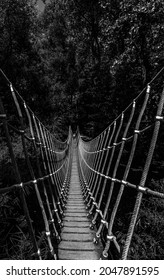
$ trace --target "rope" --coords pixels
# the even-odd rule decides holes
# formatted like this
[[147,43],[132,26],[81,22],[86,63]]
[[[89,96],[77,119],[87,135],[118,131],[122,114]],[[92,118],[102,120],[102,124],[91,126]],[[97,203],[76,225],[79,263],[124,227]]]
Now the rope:
[[[164,118],[161,114],[164,102],[163,93],[159,102],[158,108],[155,116],[145,123],[143,121],[150,108],[149,96],[151,96],[150,89],[154,87],[154,83],[163,73],[163,67],[154,77],[150,82],[119,116],[100,134],[90,141],[85,142],[81,137],[79,132],[78,137],[78,152],[79,160],[78,160],[81,183],[85,200],[87,204],[89,215],[93,216],[91,227],[97,226],[97,231],[94,240],[97,243],[99,239],[106,235],[106,243],[102,254],[103,258],[107,258],[111,243],[113,242],[121,259],[127,259],[130,246],[143,195],[156,197],[163,199],[164,193],[152,190],[145,185],[150,166],[156,145],[158,135],[161,122]],[[126,238],[125,244],[121,250],[116,237],[113,232],[113,227],[116,222],[116,215],[120,207],[120,203],[125,189],[130,188],[136,190],[136,197]],[[150,145],[143,169],[140,169],[140,183],[133,183],[128,180],[129,175],[133,170],[133,163],[136,158],[139,140],[144,137],[152,132],[152,136],[149,141]],[[126,149],[130,146],[124,167],[124,171],[122,167],[123,160],[126,154]],[[107,229],[107,234],[105,229]]]
[[[57,259],[57,252],[54,251],[54,236],[57,243],[60,241],[60,229],[62,225],[62,216],[67,194],[69,183],[71,160],[71,145],[72,133],[70,128],[66,141],[62,142],[56,139],[47,129],[34,114],[6,76],[2,70],[0,70],[4,77],[10,90],[10,96],[16,109],[18,128],[9,121],[2,102],[0,100],[0,118],[4,131],[9,152],[14,169],[16,182],[13,186],[5,187],[0,189],[0,194],[4,194],[8,192],[19,191],[21,200],[29,231],[33,248],[32,258],[42,259],[42,254],[40,248],[42,246],[43,238],[46,238],[49,251],[50,258]],[[35,233],[36,229],[34,224],[31,221],[30,213],[25,195],[25,189],[30,186],[33,186],[40,209],[42,223],[44,228],[44,233],[38,242]],[[27,170],[30,176],[29,180],[24,181],[20,174],[21,173],[17,164],[17,161],[11,138],[12,130],[21,138],[21,144],[25,158]],[[33,159],[35,159],[35,169],[28,150],[29,146],[33,149]],[[2,101],[6,101],[4,97]]]
[[[102,253],[102,258],[107,259],[112,242],[115,247],[120,259],[127,259],[133,235],[143,196],[152,196],[160,199],[164,199],[164,193],[150,189],[146,184],[146,182],[154,153],[161,124],[164,119],[162,115],[164,100],[164,89],[162,92],[155,115],[147,119],[154,111],[150,112],[150,101],[151,95],[150,88],[154,93],[156,89],[154,83],[158,82],[158,78],[162,76],[164,68],[162,68],[154,77],[150,82],[128,106],[105,130],[93,139],[87,142],[83,140],[78,127],[74,136],[70,127],[67,139],[63,142],[58,140],[44,125],[31,110],[5,74],[1,68],[0,71],[6,81],[7,89],[11,89],[9,93],[13,105],[16,109],[16,122],[13,123],[4,109],[4,97],[0,102],[0,119],[6,140],[6,142],[15,174],[15,181],[13,185],[0,188],[0,194],[3,194],[15,191],[19,193],[33,246],[33,250],[32,257],[36,259],[42,259],[43,257],[40,249],[45,238],[47,243],[50,257],[57,260],[57,252],[54,248],[54,236],[55,238],[55,247],[60,240],[60,233],[62,225],[63,213],[66,205],[71,175],[73,140],[75,137],[78,148],[77,154],[79,177],[85,202],[87,206],[88,212],[92,217],[91,228],[96,227],[97,231],[94,240],[96,244],[100,238],[105,239],[104,249]],[[117,221],[116,217],[121,207],[121,202],[125,190],[130,188],[136,191],[136,195],[133,196],[133,209],[130,218],[127,222],[128,228],[124,245],[117,240],[117,232],[114,232],[117,225]],[[36,198],[40,208],[42,225],[44,229],[38,241],[35,235],[35,225],[31,221],[30,213],[25,195],[25,190],[31,186],[35,192]],[[13,146],[12,137],[13,132],[21,139],[21,147],[23,151],[29,177],[26,181],[21,175]],[[146,136],[148,153],[143,159],[143,168],[140,168],[140,174],[136,183],[131,176],[133,169],[133,164],[136,161],[139,141]],[[29,146],[33,152],[32,158],[29,152]]]

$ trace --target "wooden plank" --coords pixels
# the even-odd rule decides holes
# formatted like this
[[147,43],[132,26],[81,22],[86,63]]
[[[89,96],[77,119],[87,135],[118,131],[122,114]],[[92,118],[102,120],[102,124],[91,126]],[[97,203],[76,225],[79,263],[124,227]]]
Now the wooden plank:
[[63,213],[68,214],[80,214],[78,215],[82,214],[80,215],[84,214],[87,215],[87,213],[85,209],[81,209],[73,208],[72,209],[68,209]]
[[77,206],[74,205],[70,206],[72,205],[67,206],[69,205],[66,205],[66,209],[65,212],[68,208],[68,210],[73,210],[77,209],[77,211],[82,210],[86,210],[85,206],[81,206],[75,205]]
[[61,238],[62,240],[67,241],[86,241],[84,242],[88,241],[93,242],[93,239],[89,232],[84,234],[85,233],[80,234],[76,232],[77,233],[62,233]]
[[68,198],[74,198],[72,199],[76,198],[79,198],[83,200],[82,198],[82,194],[78,194],[72,193],[73,194],[69,194]]
[[75,200],[69,200],[68,198],[67,203],[67,205],[72,205],[79,206],[77,205],[84,206],[84,201],[83,200],[79,202]]
[[77,193],[71,192],[73,193],[69,193],[69,197],[78,197],[82,198],[82,193]]
[[62,233],[75,233],[75,230],[77,234],[86,234],[90,233],[90,229],[87,227],[82,227],[84,228],[78,227],[80,228],[75,227],[77,228],[71,227],[65,227],[62,229]]
[[68,196],[68,200],[66,201],[73,200],[71,201],[81,200],[83,202],[85,201],[83,200],[82,195],[77,197],[78,196],[72,195],[72,196]]
[[74,202],[72,203],[76,202],[74,203],[78,202],[79,203],[80,202],[84,204],[84,200],[81,198],[82,199],[78,198],[79,199],[73,198],[69,198],[68,196],[67,203],[70,202]]
[[85,252],[81,252],[67,251],[67,252],[64,250],[60,250],[59,255],[59,259],[62,260],[98,260],[99,258],[98,254],[96,252],[92,251],[88,251],[87,253]]
[[73,213],[71,212],[78,213],[83,213],[81,212],[86,213],[87,216],[88,212],[84,206],[80,207],[74,206],[73,207],[69,206],[65,209],[64,213],[68,213],[66,212],[70,213],[69,212]]
[[[82,195],[82,191],[76,187],[73,188],[71,185],[71,191],[70,189],[69,195],[73,195],[74,194],[78,195]],[[78,182],[78,184],[79,184],[79,183]]]
[[79,222],[75,221],[73,222],[69,221],[65,221],[63,222],[64,226],[69,227],[78,227],[76,228],[81,227],[89,227],[90,223],[88,222],[83,222],[77,221]]
[[85,204],[84,206],[84,201],[82,204],[81,202],[77,204],[74,204],[74,202],[70,202],[66,204],[66,207],[68,207],[72,208],[70,207],[74,208],[72,207],[77,208],[82,208],[86,209]]
[[81,212],[73,211],[75,212],[67,212],[69,211],[65,212],[65,217],[87,217],[87,213],[85,211]]
[[68,206],[69,204],[80,205],[84,205],[84,201],[81,199],[70,199],[68,198],[67,202]]
[[88,222],[88,218],[85,216],[70,216],[66,215],[63,220],[63,222],[67,221],[76,222]]
[[95,244],[94,246],[93,242],[83,242],[71,241],[73,242],[67,241],[62,241],[59,245],[59,247],[57,248],[65,250],[78,251],[90,251],[95,250]]

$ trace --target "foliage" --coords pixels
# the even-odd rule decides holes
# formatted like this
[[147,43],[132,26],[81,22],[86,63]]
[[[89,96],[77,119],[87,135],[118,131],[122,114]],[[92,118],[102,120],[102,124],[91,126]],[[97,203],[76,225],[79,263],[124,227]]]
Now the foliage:
[[79,123],[81,131],[92,137],[103,130],[106,126],[137,94],[145,85],[150,79],[155,71],[161,68],[163,63],[163,57],[162,53],[163,47],[163,2],[157,0],[151,1],[102,1],[74,1],[52,0],[46,6],[45,10],[40,19],[42,33],[39,40],[39,52],[41,56],[44,70],[44,77],[50,93],[49,97],[51,101],[50,104],[52,115],[62,120],[62,125],[68,125],[68,122],[76,127]]
[[[163,259],[164,255],[164,241],[163,243],[164,225],[163,217],[164,211],[164,201],[160,199],[151,197],[143,199],[140,211],[134,236],[133,237],[131,246],[129,254],[129,259]],[[150,187],[158,191],[163,192],[163,179],[161,180],[152,180]]]
[[[0,5],[0,63],[1,67],[29,105],[53,133],[62,139],[66,139],[69,123],[75,130],[78,124],[82,134],[91,138],[99,134],[113,119],[117,114],[121,112],[163,65],[164,26],[163,21],[164,2],[159,0],[142,0],[138,1],[126,0],[82,0],[49,0],[42,15],[38,13],[35,6],[38,0],[1,0]],[[149,233],[145,228],[144,231],[135,235],[130,255],[133,259],[133,250],[138,253],[134,258],[144,258],[145,254],[144,244],[154,243],[148,256],[153,258],[164,252],[152,252],[158,242],[154,229]],[[7,211],[13,208],[14,233],[14,238],[20,245],[15,250],[22,256],[21,245],[27,240],[25,251],[31,250],[28,241],[28,237],[23,235],[20,229],[20,223],[17,219],[17,204],[12,196],[6,195],[0,203],[3,211],[3,201],[6,201]],[[0,159],[1,173],[1,185],[11,185],[14,181],[14,174],[5,146],[3,134],[1,144],[2,151]],[[145,203],[140,213],[141,221],[141,226],[138,231],[143,228],[143,221],[152,223],[152,229],[156,226],[155,221],[160,227],[160,231],[163,232],[163,226],[160,213],[154,218],[152,209],[156,205],[154,200],[152,205],[148,205],[148,213],[145,212]],[[1,76],[0,90],[7,113],[10,113],[10,120],[17,125],[18,121],[14,114],[14,109],[11,104],[11,95],[5,81]],[[23,173],[24,168],[20,146],[20,139],[15,139],[14,148]],[[6,229],[10,231],[11,224],[5,223]],[[156,102],[159,96],[155,96],[152,102]],[[16,252],[11,252],[15,259]],[[14,249],[15,241],[11,240]],[[160,153],[158,148],[157,161]]]

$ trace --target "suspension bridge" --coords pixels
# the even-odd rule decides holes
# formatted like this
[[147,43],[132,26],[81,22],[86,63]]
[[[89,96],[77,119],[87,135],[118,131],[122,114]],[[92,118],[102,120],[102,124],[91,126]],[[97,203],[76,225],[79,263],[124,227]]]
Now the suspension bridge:
[[[103,259],[127,259],[135,229],[136,224],[143,197],[154,197],[158,199],[164,199],[164,192],[160,190],[149,187],[150,177],[158,171],[153,169],[156,151],[160,147],[162,131],[164,97],[163,80],[163,67],[150,82],[119,116],[100,134],[90,141],[84,141],[78,128],[74,134],[69,126],[68,137],[65,142],[60,141],[46,128],[29,107],[1,69],[1,74],[10,102],[10,106],[6,105],[2,94],[0,101],[0,118],[3,147],[5,146],[14,171],[14,183],[9,186],[1,185],[0,192],[1,197],[7,193],[15,193],[19,196],[26,221],[30,238],[33,248],[31,259],[43,259],[42,253],[43,241],[47,244],[48,251],[47,258],[53,259],[78,260],[84,259],[88,260]],[[38,238],[37,230],[31,205],[26,196],[28,190],[32,192],[35,199],[37,216],[42,233]],[[18,159],[14,137],[18,139],[24,163],[28,173],[28,178],[24,178]],[[10,110],[12,110],[12,118],[10,118]]]

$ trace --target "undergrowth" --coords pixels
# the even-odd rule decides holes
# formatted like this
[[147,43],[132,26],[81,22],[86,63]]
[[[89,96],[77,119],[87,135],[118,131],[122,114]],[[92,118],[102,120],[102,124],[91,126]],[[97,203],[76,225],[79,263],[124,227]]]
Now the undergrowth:
[[[28,227],[23,210],[23,206],[21,200],[19,190],[13,190],[11,191],[0,195],[0,259],[11,259],[15,260],[34,259],[34,250],[30,236]],[[14,168],[13,167],[6,144],[1,137],[1,148],[2,152],[0,155],[0,188],[9,187],[16,183]],[[11,137],[13,148],[17,163],[19,167],[20,174],[23,182],[27,181],[30,179],[23,152],[22,145],[20,137],[13,133]],[[38,204],[29,202],[36,201],[34,190],[30,185],[28,188],[24,188],[24,193],[29,209],[32,224],[33,224],[36,236],[36,240],[40,239],[42,232],[42,227],[40,229],[41,219],[35,219],[35,214],[37,211]],[[48,255],[48,247],[47,242],[45,238],[42,238],[41,251],[42,259],[46,259]],[[27,150],[32,163],[35,159],[31,145],[27,141]]]
[[[164,200],[150,196],[148,197],[144,197],[142,202],[141,207],[137,221],[131,245],[129,252],[129,259],[137,260],[138,259],[148,259],[153,260],[164,259],[164,242],[163,238],[164,234]],[[156,181],[154,180],[151,181],[150,188],[154,189],[160,192],[163,192],[164,179]]]

